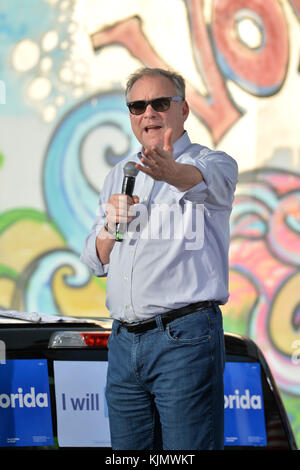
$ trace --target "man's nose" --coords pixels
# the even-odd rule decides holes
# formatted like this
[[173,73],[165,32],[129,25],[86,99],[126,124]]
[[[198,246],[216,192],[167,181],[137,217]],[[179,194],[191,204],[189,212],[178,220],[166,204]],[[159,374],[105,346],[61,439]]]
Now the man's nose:
[[144,115],[148,116],[151,115],[155,114],[155,110],[152,107],[150,103],[146,106],[145,112],[144,110]]

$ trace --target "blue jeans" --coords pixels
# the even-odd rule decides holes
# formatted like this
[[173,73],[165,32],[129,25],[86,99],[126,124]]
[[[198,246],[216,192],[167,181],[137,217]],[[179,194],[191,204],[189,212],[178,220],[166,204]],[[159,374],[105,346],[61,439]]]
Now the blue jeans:
[[225,361],[224,340],[221,311],[217,305],[174,320],[163,328],[160,315],[156,316],[157,328],[143,333],[131,333],[118,321],[114,321],[108,344],[108,357],[109,361],[107,377],[106,397],[109,415],[112,448],[116,450],[157,450],[161,449],[186,450],[209,450],[223,449],[224,437],[224,403],[223,376]]

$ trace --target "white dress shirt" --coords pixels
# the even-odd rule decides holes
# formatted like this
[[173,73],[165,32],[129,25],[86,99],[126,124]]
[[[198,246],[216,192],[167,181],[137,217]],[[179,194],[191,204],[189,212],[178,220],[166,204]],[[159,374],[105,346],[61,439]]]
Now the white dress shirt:
[[122,242],[116,242],[110,255],[110,263],[104,266],[99,260],[96,249],[96,238],[105,223],[105,206],[111,195],[121,192],[123,177],[123,167],[127,161],[139,161],[140,153],[119,162],[109,173],[100,194],[97,216],[91,231],[86,240],[81,259],[96,276],[107,276],[107,295],[106,304],[112,318],[127,322],[140,321],[175,308],[179,308],[191,303],[207,300],[215,300],[222,304],[228,301],[228,252],[230,239],[229,221],[238,173],[238,167],[234,159],[223,152],[212,150],[198,144],[192,144],[186,132],[174,143],[174,156],[177,162],[196,166],[203,175],[204,180],[184,193],[162,181],[157,181],[140,171],[136,177],[134,192],[139,198],[139,203],[134,206],[135,216],[128,226],[128,232]]

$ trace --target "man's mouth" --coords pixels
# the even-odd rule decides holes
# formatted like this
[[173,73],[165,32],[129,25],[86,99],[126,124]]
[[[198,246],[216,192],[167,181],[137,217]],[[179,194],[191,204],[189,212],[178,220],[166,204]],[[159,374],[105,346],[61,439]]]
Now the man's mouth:
[[159,130],[161,129],[161,126],[157,125],[147,125],[149,126],[145,126],[144,130],[146,133]]

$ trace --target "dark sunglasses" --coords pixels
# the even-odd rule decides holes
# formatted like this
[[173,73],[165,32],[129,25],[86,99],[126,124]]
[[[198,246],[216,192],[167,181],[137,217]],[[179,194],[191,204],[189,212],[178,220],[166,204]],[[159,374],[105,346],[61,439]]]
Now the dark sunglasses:
[[158,112],[163,112],[168,111],[170,107],[171,101],[179,102],[184,100],[184,97],[175,96],[173,97],[162,97],[147,101],[148,100],[140,100],[126,103],[129,109],[130,113],[135,115],[139,115],[144,113],[149,103],[153,109]]

